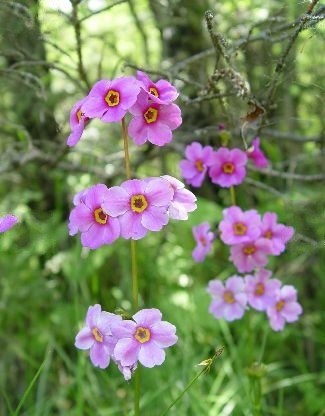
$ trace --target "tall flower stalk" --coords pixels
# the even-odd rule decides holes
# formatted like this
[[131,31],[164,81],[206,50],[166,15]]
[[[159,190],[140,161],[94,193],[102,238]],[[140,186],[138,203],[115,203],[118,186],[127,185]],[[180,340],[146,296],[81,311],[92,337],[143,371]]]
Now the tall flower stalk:
[[[132,287],[133,309],[135,311],[137,311],[139,306],[139,289],[138,280],[137,265],[136,242],[134,239],[131,239],[131,265]],[[125,118],[123,116],[122,121],[122,131],[125,163],[126,175],[127,180],[131,180],[131,173],[129,152],[128,139],[127,128]],[[134,376],[134,416],[139,416],[140,408],[140,372],[139,368],[136,368]]]
[[[126,180],[119,186],[108,187],[104,184],[97,184],[78,193],[73,200],[74,207],[70,213],[68,226],[70,235],[80,234],[81,244],[93,250],[112,243],[118,238],[130,239],[133,314],[131,318],[104,311],[98,303],[88,308],[84,327],[78,332],[75,342],[76,347],[83,350],[89,350],[90,360],[94,366],[104,369],[112,362],[116,364],[126,380],[130,380],[134,375],[134,416],[140,416],[140,385],[139,364],[149,368],[162,364],[165,359],[165,349],[177,343],[176,327],[167,321],[162,321],[162,313],[156,308],[139,310],[139,290],[137,264],[136,240],[143,238],[150,232],[158,232],[171,220],[188,220],[188,213],[196,209],[196,196],[185,188],[184,184],[172,176],[166,175],[141,179],[132,179],[128,141],[130,136],[136,145],[141,145],[148,141],[160,147],[172,140],[172,131],[178,127],[182,121],[180,108],[172,102],[177,98],[177,90],[167,81],[161,79],[155,84],[141,71],[136,77],[123,77],[112,80],[100,80],[93,86],[88,95],[74,105],[70,114],[71,133],[66,144],[71,147],[78,143],[89,121],[93,118],[98,118],[104,123],[121,122],[125,164]],[[132,119],[127,127],[125,116],[128,112]]]

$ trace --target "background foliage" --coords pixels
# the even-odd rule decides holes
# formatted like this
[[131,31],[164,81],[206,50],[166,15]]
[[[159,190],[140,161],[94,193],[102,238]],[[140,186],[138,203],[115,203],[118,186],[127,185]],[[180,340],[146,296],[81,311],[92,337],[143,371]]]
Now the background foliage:
[[[73,194],[95,183],[118,184],[125,178],[120,127],[92,121],[77,148],[68,149],[65,144],[69,131],[69,112],[74,103],[85,95],[98,79],[134,74],[137,67],[145,70],[154,79],[167,78],[179,88],[183,122],[171,144],[162,149],[147,145],[140,148],[131,145],[133,176],[138,177],[167,174],[179,177],[178,163],[187,144],[194,140],[217,147],[221,145],[218,123],[224,123],[232,135],[232,146],[243,147],[243,137],[248,143],[257,134],[261,137],[262,147],[273,165],[265,173],[251,169],[245,182],[237,191],[237,202],[243,209],[256,208],[261,212],[276,211],[281,222],[294,226],[296,233],[286,252],[271,263],[275,276],[297,287],[304,312],[299,322],[286,327],[283,333],[272,333],[264,315],[251,313],[249,329],[247,319],[229,324],[214,320],[207,311],[210,300],[204,289],[212,278],[225,279],[236,271],[228,261],[229,251],[218,241],[213,252],[203,264],[195,264],[190,256],[194,245],[190,227],[208,219],[215,227],[220,220],[222,209],[229,205],[229,193],[207,183],[196,192],[199,198],[198,209],[185,223],[172,223],[161,233],[150,234],[138,243],[141,303],[143,307],[159,307],[167,320],[177,325],[179,343],[169,351],[164,366],[151,369],[141,369],[141,408],[144,415],[159,415],[199,371],[198,363],[212,355],[221,344],[226,349],[211,371],[199,380],[170,413],[174,415],[251,415],[255,409],[250,396],[254,378],[261,376],[264,415],[325,415],[324,384],[325,380],[324,221],[324,146],[325,142],[324,69],[324,7],[314,2],[290,2],[250,0],[220,2],[181,0],[82,0],[3,0],[0,5],[0,175],[0,214],[15,213],[21,223],[0,238],[0,320],[1,324],[0,397],[0,415],[13,414],[43,361],[42,370],[17,415],[127,415],[131,413],[132,389],[113,367],[105,371],[92,368],[86,356],[73,347],[75,335],[89,304],[101,303],[104,309],[112,311],[119,306],[131,311],[129,244],[122,240],[96,251],[82,249],[78,239],[68,237],[67,222]],[[245,117],[260,106],[266,112],[254,120]],[[251,365],[260,359],[264,364],[262,375]],[[315,4],[309,16],[304,13]]]

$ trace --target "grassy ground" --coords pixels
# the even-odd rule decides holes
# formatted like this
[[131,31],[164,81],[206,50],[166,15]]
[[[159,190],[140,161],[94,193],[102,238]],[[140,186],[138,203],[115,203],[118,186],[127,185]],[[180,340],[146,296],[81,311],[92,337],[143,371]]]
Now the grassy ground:
[[[159,307],[163,313],[163,318],[176,325],[179,342],[167,351],[167,359],[162,366],[151,369],[141,368],[141,415],[159,416],[201,370],[199,363],[212,356],[221,345],[225,350],[207,373],[203,374],[168,414],[173,415],[201,415],[214,416],[237,415],[322,415],[325,411],[324,381],[324,351],[325,335],[324,324],[323,274],[324,268],[323,245],[312,247],[296,238],[289,244],[287,252],[273,262],[272,267],[276,276],[285,282],[297,286],[304,313],[299,322],[287,325],[283,332],[277,334],[271,330],[264,314],[251,311],[241,320],[229,324],[222,320],[216,321],[208,312],[210,299],[205,290],[208,281],[214,278],[226,278],[235,272],[227,261],[227,249],[219,243],[215,244],[214,251],[203,264],[194,264],[190,256],[194,245],[191,235],[191,227],[204,216],[212,222],[220,215],[220,207],[202,200],[199,204],[200,211],[194,214],[189,222],[171,223],[164,233],[151,234],[137,244],[142,307]],[[78,239],[68,237],[66,224],[61,222],[55,213],[44,222],[35,219],[29,211],[23,213],[24,222],[0,237],[1,261],[1,309],[0,414],[40,416],[53,415],[132,415],[133,381],[126,383],[113,365],[106,370],[93,368],[86,354],[74,348],[74,338],[84,319],[89,304],[101,303],[104,309],[112,311],[119,306],[130,310],[131,288],[129,257],[129,242],[121,240],[109,247],[90,252],[81,249]],[[33,379],[39,370],[37,380]]]

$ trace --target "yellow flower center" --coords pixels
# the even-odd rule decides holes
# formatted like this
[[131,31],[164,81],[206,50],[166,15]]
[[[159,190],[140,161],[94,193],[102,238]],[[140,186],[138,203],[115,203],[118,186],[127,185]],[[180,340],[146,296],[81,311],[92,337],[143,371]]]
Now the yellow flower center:
[[272,232],[269,230],[265,232],[264,237],[268,239],[271,239],[272,237]]
[[94,217],[96,222],[103,225],[104,224],[106,224],[108,219],[108,215],[101,209],[103,208],[99,208],[94,211]]
[[198,171],[201,172],[205,169],[204,168],[203,165],[202,160],[198,159],[195,163],[195,165]]
[[81,109],[79,109],[76,114],[78,121],[79,124],[81,120],[84,114],[85,113],[82,113]]
[[247,227],[242,223],[235,223],[233,227],[235,235],[244,235],[246,233]]
[[233,173],[235,169],[234,165],[232,163],[228,162],[223,165],[223,172],[229,174]]
[[135,195],[131,197],[131,209],[135,212],[140,213],[144,211],[147,208],[148,204],[148,203],[144,195]]
[[134,336],[137,341],[141,343],[144,343],[149,341],[151,336],[150,332],[148,328],[140,327],[138,327]]
[[108,105],[108,106],[112,107],[117,106],[120,102],[120,95],[118,91],[113,90],[109,90],[105,97],[105,100]]
[[286,303],[282,300],[281,300],[277,302],[276,305],[276,309],[278,312],[281,311],[285,304]]
[[231,304],[235,302],[235,300],[232,292],[228,290],[226,290],[224,294],[224,299],[227,303]]
[[258,283],[255,288],[255,294],[256,296],[260,296],[264,294],[265,290],[265,288],[263,284],[262,283]]
[[147,124],[149,124],[155,122],[157,119],[158,114],[158,110],[155,108],[151,107],[150,106],[144,114],[144,118]]
[[96,327],[92,329],[92,334],[93,334],[96,341],[99,342],[103,342],[103,338],[104,338],[103,334],[101,333],[97,327]]
[[204,237],[200,237],[199,240],[202,245],[205,246],[207,245],[207,242],[205,238]]
[[255,253],[256,249],[254,245],[249,245],[251,246],[246,246],[243,250],[244,254],[247,255],[251,255]]
[[159,94],[156,88],[154,87],[150,87],[149,90],[149,92],[153,95],[158,98],[159,96]]

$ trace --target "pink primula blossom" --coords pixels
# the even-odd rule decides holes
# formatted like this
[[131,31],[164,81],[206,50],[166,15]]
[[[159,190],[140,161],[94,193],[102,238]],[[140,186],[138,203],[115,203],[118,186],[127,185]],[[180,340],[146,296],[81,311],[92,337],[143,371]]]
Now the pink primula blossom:
[[114,324],[118,324],[123,320],[120,316],[110,313],[101,310],[101,306],[98,304],[89,307],[88,310],[85,321],[86,325],[78,333],[75,340],[75,346],[80,349],[85,350],[90,350],[90,359],[94,366],[104,369],[109,365],[117,339],[112,336],[111,327]]
[[105,184],[98,184],[78,194],[74,199],[75,206],[70,213],[68,226],[70,235],[74,235],[79,231],[81,234],[81,244],[92,249],[95,249],[105,244],[110,244],[118,238],[120,234],[120,228],[119,219],[111,217],[104,212],[101,206],[103,202],[109,198],[108,189]]
[[294,233],[294,228],[292,227],[277,223],[277,215],[274,213],[268,212],[264,214],[262,219],[261,232],[261,236],[267,239],[271,242],[272,248],[272,254],[277,255],[281,254],[285,249],[285,245],[292,237]]
[[162,178],[154,178],[147,180],[142,180],[134,179],[126,181],[119,186],[112,187],[108,191],[106,200],[101,205],[105,213],[111,217],[119,217],[121,229],[121,236],[127,239],[131,238],[136,240],[144,237],[148,231],[160,231],[164,225],[168,224],[168,208],[173,198],[174,191],[169,185],[168,181]]
[[70,124],[71,132],[67,140],[67,146],[75,146],[79,141],[81,137],[85,127],[89,120],[89,118],[85,116],[81,109],[82,106],[86,101],[88,97],[86,97],[81,100],[75,103],[70,113]]
[[232,321],[237,319],[241,319],[244,315],[247,303],[247,296],[244,290],[245,286],[244,279],[238,276],[233,276],[228,278],[224,285],[220,280],[214,280],[210,281],[208,286],[207,291],[212,297],[212,301],[209,308],[209,312],[217,319],[223,318],[228,321]]
[[267,308],[267,315],[269,319],[271,327],[274,331],[279,331],[283,330],[286,322],[294,322],[298,320],[299,316],[302,312],[302,308],[297,299],[297,291],[293,286],[289,285],[284,285],[282,288],[277,290],[275,303],[271,306]]
[[181,174],[187,183],[195,187],[200,187],[204,180],[207,170],[211,163],[211,159],[214,152],[211,146],[203,146],[198,142],[194,142],[186,147],[185,152],[186,159],[180,161],[179,167],[180,165]]
[[277,279],[270,279],[272,272],[265,269],[261,269],[256,272],[254,276],[250,275],[245,275],[245,282],[246,284],[245,289],[248,299],[248,304],[256,310],[263,311],[274,304],[276,300],[276,295],[277,291],[281,286],[281,282]]
[[166,321],[162,321],[162,313],[157,309],[142,309],[133,316],[133,320],[124,320],[119,324],[112,327],[112,333],[118,340],[114,349],[114,358],[119,362],[121,366],[134,366],[138,361],[144,366],[150,368],[163,363],[165,359],[165,353],[164,349],[173,345],[177,342],[176,329],[174,325]]
[[238,185],[242,183],[246,175],[246,168],[247,158],[246,153],[239,149],[229,149],[225,147],[222,147],[212,154],[211,163],[209,170],[209,175],[213,183],[217,184],[222,187],[230,187],[234,185]]
[[3,217],[0,217],[0,233],[6,232],[7,231],[13,227],[18,221],[16,217],[15,216],[10,214]]
[[267,264],[268,260],[268,255],[271,254],[271,245],[270,241],[264,238],[259,238],[259,239],[231,246],[231,255],[229,258],[234,264],[238,271],[242,273],[250,272],[256,268],[263,267]]
[[134,104],[140,91],[140,86],[136,78],[132,76],[122,77],[111,80],[100,80],[92,87],[84,104],[82,105],[81,110],[85,117],[94,118],[99,118],[104,122],[120,122],[127,112]]
[[148,141],[153,144],[159,146],[163,146],[172,140],[172,130],[173,130],[180,126],[182,121],[180,108],[174,103],[163,105],[148,99],[148,96],[143,90],[138,96],[136,104],[130,108],[130,112],[133,116],[128,127],[128,133],[137,145],[141,145]]
[[197,262],[202,262],[207,254],[211,251],[212,242],[215,238],[215,234],[210,231],[210,223],[206,222],[192,228],[193,235],[197,244],[197,245],[193,251],[192,254],[193,259]]
[[256,137],[252,142],[252,144],[248,150],[246,152],[248,158],[252,160],[254,165],[257,167],[264,168],[268,166],[269,162],[260,148],[260,141],[259,137]]
[[160,104],[168,104],[175,100],[179,95],[176,88],[167,81],[162,79],[158,80],[155,84],[143,71],[137,71],[137,78],[140,82],[141,87],[148,95],[151,100]]
[[256,240],[260,236],[261,232],[261,220],[260,216],[257,211],[253,209],[247,211],[243,211],[237,206],[231,206],[223,211],[223,220],[219,224],[219,229],[221,232],[220,239],[226,244],[233,245]]
[[162,178],[166,180],[169,184],[173,190],[173,197],[168,209],[169,217],[178,220],[188,220],[188,213],[193,211],[197,208],[196,201],[197,199],[193,193],[185,188],[185,186],[182,182],[175,178],[169,175],[163,175]]

